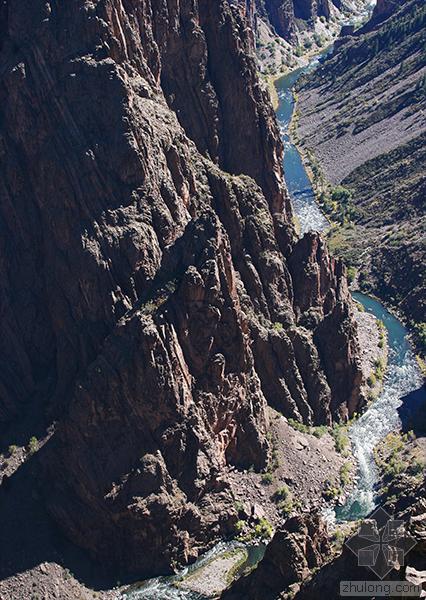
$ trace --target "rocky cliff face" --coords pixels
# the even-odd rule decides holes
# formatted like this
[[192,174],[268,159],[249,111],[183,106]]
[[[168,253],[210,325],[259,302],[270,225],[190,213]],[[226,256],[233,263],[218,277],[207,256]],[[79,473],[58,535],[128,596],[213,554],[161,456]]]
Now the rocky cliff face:
[[325,525],[317,515],[295,517],[287,520],[284,527],[275,533],[274,537],[268,545],[264,557],[255,570],[247,576],[240,579],[228,590],[221,596],[222,600],[275,600],[280,597],[282,592],[289,592],[288,598],[293,597],[301,582],[308,578],[312,570],[318,570],[329,556],[331,551]]
[[7,0],[1,4],[0,45],[0,96],[1,210],[1,355],[9,357],[0,376],[0,420],[12,426],[42,400],[51,418],[58,421],[56,432],[42,453],[48,508],[70,539],[120,570],[141,576],[171,569],[172,563],[188,561],[215,539],[229,532],[236,513],[223,472],[225,465],[262,468],[268,461],[266,402],[280,407],[286,415],[312,424],[350,416],[363,402],[359,395],[361,375],[351,307],[343,266],[330,258],[322,240],[315,234],[296,242],[289,201],[281,175],[282,148],[271,105],[257,80],[248,8],[210,0],[189,1],[77,0],[71,4]]
[[[407,489],[406,484],[398,490],[391,490],[399,492],[398,503],[390,508],[385,504],[385,508],[395,519],[403,522],[404,530],[410,534],[417,542],[415,546],[405,556],[403,563],[390,572],[386,579],[394,581],[409,581],[422,585],[423,591],[426,587],[424,573],[426,565],[426,549],[425,486],[424,481],[414,489]],[[358,566],[357,558],[347,547],[343,545],[342,552],[331,561],[321,567],[310,580],[305,581],[298,593],[294,596],[295,600],[316,600],[320,595],[325,594],[333,600],[337,600],[340,596],[340,581],[363,581],[371,577],[371,572],[368,568]]]
[[[333,600],[340,598],[340,581],[366,581],[371,574],[368,568],[359,566],[357,558],[345,544],[340,551],[330,545],[330,535],[323,521],[316,515],[305,515],[288,519],[283,527],[277,531],[266,549],[265,556],[254,571],[238,580],[221,596],[221,600],[275,600],[279,599],[316,600],[325,594]],[[395,567],[387,576],[388,581],[409,581],[426,587],[424,573],[426,562],[426,550],[425,483],[417,481],[416,486],[407,486],[406,476],[402,476],[400,485],[396,484],[389,489],[389,499],[384,505],[385,510],[397,520],[402,522],[405,530],[417,542],[405,556],[404,564]],[[345,537],[349,530],[339,532]]]
[[385,19],[398,9],[401,4],[395,0],[377,0],[373,13],[372,18],[372,22],[376,23]]
[[358,6],[356,5],[346,6],[342,0],[257,0],[260,10],[264,9],[270,21],[277,33],[285,39],[291,42],[296,42],[298,37],[297,34],[305,29],[310,29],[314,28],[315,22],[319,17],[323,17],[328,20],[333,16],[338,16],[335,9],[341,10],[345,9],[349,12],[355,12],[363,8],[363,2],[358,2]]
[[265,0],[265,7],[271,23],[279,35],[290,41],[297,41],[297,33],[300,27],[303,27],[302,23],[298,23],[298,20],[305,22],[305,27],[313,24],[316,18],[322,16],[329,18],[330,14],[330,7],[329,0]]

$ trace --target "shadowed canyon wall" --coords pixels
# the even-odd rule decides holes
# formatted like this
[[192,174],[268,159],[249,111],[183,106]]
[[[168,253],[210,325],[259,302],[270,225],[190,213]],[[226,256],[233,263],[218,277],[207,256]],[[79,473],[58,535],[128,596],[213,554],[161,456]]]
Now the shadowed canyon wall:
[[256,76],[250,10],[224,1],[193,0],[76,0],[72,3],[6,0],[0,6],[0,196],[1,337],[0,422],[12,426],[42,401],[57,426],[54,435],[42,452],[48,508],[68,537],[100,559],[140,576],[169,571],[174,563],[187,561],[230,530],[236,517],[224,470],[227,465],[264,467],[268,460],[266,403],[302,422],[319,424],[350,416],[362,403],[359,392],[362,380],[351,305],[343,265],[330,258],[325,244],[316,233],[297,240],[281,167],[283,151],[272,107]]

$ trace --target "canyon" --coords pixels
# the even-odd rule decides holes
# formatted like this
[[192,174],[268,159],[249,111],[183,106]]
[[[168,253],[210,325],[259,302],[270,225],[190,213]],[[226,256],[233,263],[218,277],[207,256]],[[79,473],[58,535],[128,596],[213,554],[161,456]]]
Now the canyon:
[[[274,11],[279,3],[267,0],[256,7],[252,0],[76,0],[66,5],[52,0],[2,0],[0,3],[0,517],[1,520],[0,600],[20,600],[22,597],[59,598],[61,600],[127,597],[122,583],[171,574],[196,560],[220,541],[234,537],[242,519],[268,530],[272,527],[264,516],[272,510],[263,497],[286,495],[287,483],[299,502],[285,514],[276,507],[269,513],[275,531],[258,567],[224,592],[223,599],[281,597],[290,588],[297,598],[316,598],[325,577],[331,585],[342,572],[348,556],[337,552],[329,564],[330,539],[319,510],[323,503],[327,475],[338,481],[345,467],[345,459],[336,450],[333,435],[367,407],[367,372],[378,358],[363,344],[363,320],[348,288],[346,263],[331,256],[327,243],[318,231],[301,234],[283,175],[284,145],[270,99],[257,69],[256,30],[259,11]],[[283,2],[299,26],[341,8],[341,2]],[[421,485],[396,510],[419,525],[424,493]],[[387,9],[379,2],[375,16],[378,23]]]
[[[134,2],[81,0],[68,6],[8,0],[2,3],[0,49],[1,162],[2,286],[0,423],[4,432],[3,458],[8,446],[37,427],[36,450],[1,483],[11,507],[25,473],[35,471],[41,506],[71,541],[120,574],[142,577],[171,571],[174,565],[187,562],[231,531],[237,517],[224,467],[266,469],[269,459],[267,403],[301,423],[315,426],[349,418],[365,404],[355,321],[343,264],[332,259],[317,233],[297,239],[290,202],[282,176],[283,149],[268,95],[259,85],[247,12],[226,2]],[[23,549],[20,565],[3,564],[0,571],[4,578],[31,561]],[[10,555],[23,546],[10,520]]]

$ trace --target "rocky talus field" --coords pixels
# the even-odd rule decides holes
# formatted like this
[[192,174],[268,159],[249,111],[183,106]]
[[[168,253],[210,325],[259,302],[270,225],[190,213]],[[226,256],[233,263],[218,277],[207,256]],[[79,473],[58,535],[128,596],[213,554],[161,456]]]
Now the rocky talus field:
[[333,42],[340,32],[342,25],[349,21],[362,21],[366,19],[371,9],[371,0],[254,0],[252,11],[253,28],[256,35],[257,55],[262,75],[276,77],[290,69],[294,69],[306,64],[308,56],[322,51]]
[[315,75],[302,83],[298,96],[298,136],[302,139],[305,156],[310,160],[320,198],[326,210],[337,225],[331,232],[329,241],[333,251],[358,270],[359,285],[398,309],[415,328],[419,348],[424,354],[426,347],[426,283],[425,279],[426,241],[425,201],[426,193],[426,52],[426,5],[420,0],[412,0],[400,3],[383,0],[377,4],[372,21],[352,35],[340,40],[332,56]]

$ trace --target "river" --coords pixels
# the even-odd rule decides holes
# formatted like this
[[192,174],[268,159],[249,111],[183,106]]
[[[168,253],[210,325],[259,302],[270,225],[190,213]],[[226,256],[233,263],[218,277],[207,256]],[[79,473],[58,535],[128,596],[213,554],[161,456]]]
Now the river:
[[319,58],[314,58],[307,67],[295,70],[278,80],[276,84],[279,99],[279,103],[276,114],[284,147],[284,159],[283,164],[286,184],[290,194],[295,212],[298,217],[301,233],[303,234],[310,230],[325,231],[329,225],[328,221],[320,210],[316,202],[311,183],[305,169],[300,155],[297,149],[290,139],[289,128],[294,109],[294,97],[292,89],[298,78],[304,73],[314,70],[319,65]]
[[[356,486],[344,506],[336,508],[334,516],[339,521],[354,520],[367,515],[375,506],[375,488],[378,478],[373,452],[375,446],[390,432],[401,427],[401,414],[406,414],[414,404],[426,404],[426,394],[421,373],[408,339],[409,332],[399,320],[387,311],[381,303],[361,293],[353,293],[354,298],[361,303],[367,311],[383,321],[387,330],[389,347],[389,361],[382,392],[379,397],[355,423],[350,427],[349,432],[353,452],[358,464],[358,478]],[[317,205],[311,184],[298,151],[289,136],[289,126],[294,108],[293,86],[302,73],[316,69],[320,61],[315,57],[307,67],[291,73],[278,80],[276,84],[279,100],[279,105],[276,112],[285,149],[283,165],[286,183],[300,224],[301,234],[310,230],[325,231],[328,227],[328,222]]]
[[158,577],[142,583],[136,584],[127,590],[122,599],[131,600],[210,600],[211,596],[206,596],[202,594],[178,587],[179,585],[187,576],[202,570],[205,566],[222,557],[232,551],[239,548],[245,551],[246,555],[246,560],[239,568],[238,573],[242,574],[245,570],[249,570],[260,561],[263,556],[265,549],[265,544],[249,545],[240,543],[240,542],[231,541],[229,542],[221,542],[201,557],[192,565],[185,568],[176,575],[165,577]]

